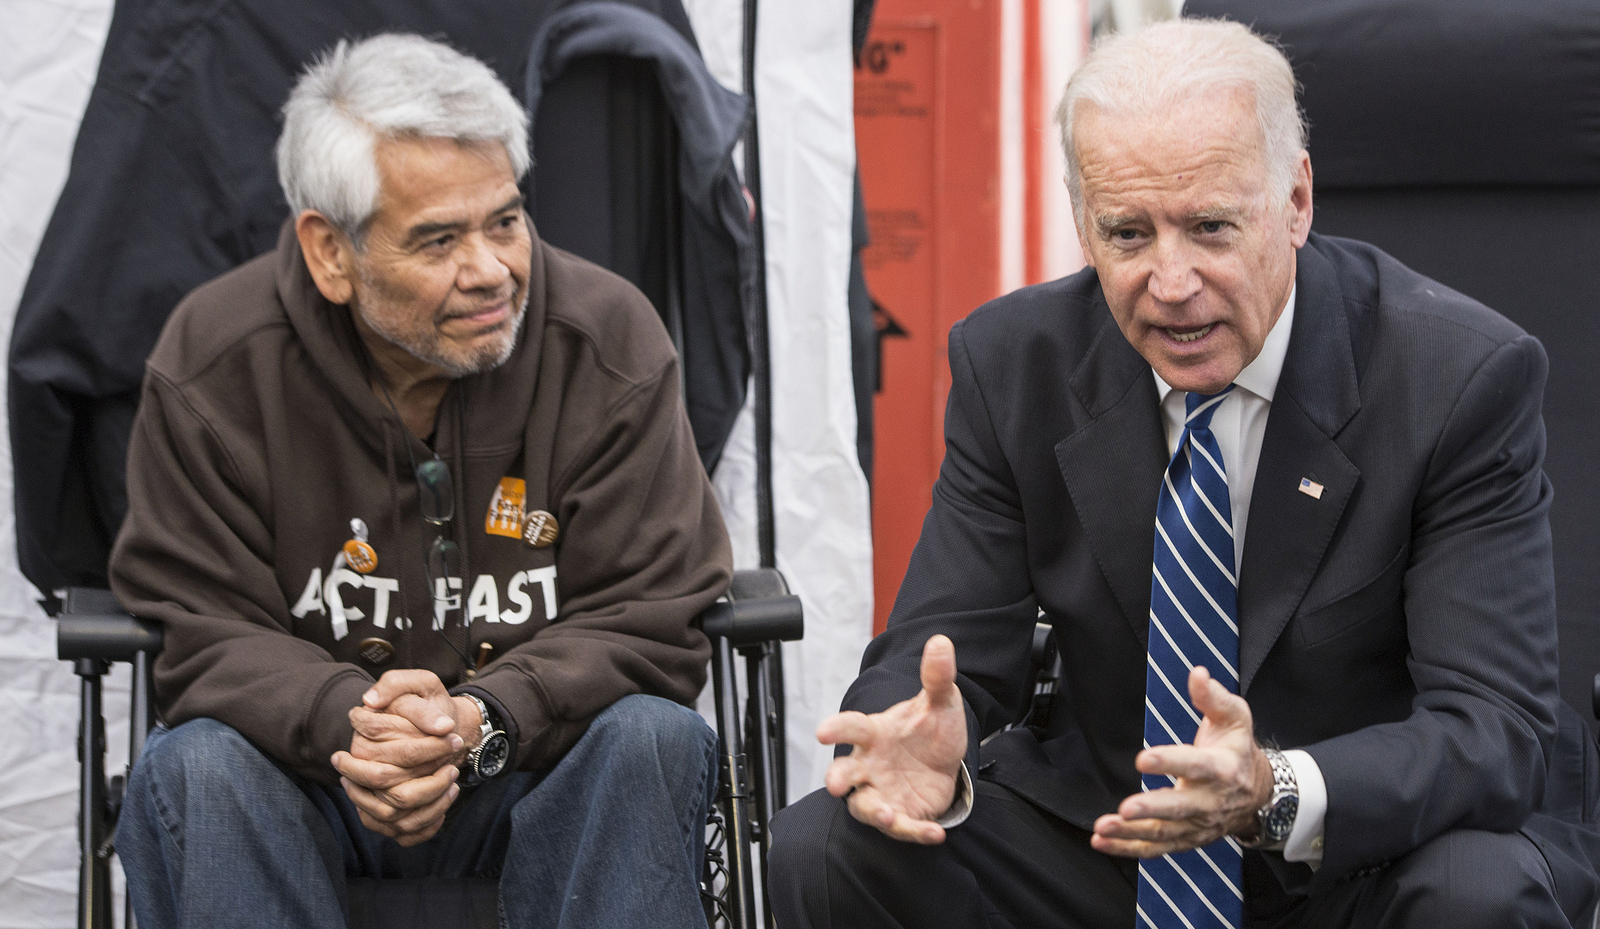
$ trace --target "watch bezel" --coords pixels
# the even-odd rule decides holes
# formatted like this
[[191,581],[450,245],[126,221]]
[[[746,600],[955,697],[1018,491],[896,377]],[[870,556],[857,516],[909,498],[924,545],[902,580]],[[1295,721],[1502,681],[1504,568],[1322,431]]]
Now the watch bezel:
[[1272,845],[1286,841],[1292,831],[1298,812],[1298,795],[1294,793],[1276,794],[1273,799],[1259,814],[1259,828],[1263,845]]
[[511,749],[508,735],[496,725],[496,721],[492,719],[487,705],[475,695],[467,693],[461,695],[472,701],[480,713],[480,737],[477,745],[468,751],[466,759],[466,782],[473,784],[493,778],[504,771],[510,761]]
[[471,753],[472,773],[479,780],[488,780],[502,773],[510,760],[510,743],[506,732],[496,729],[483,738]]

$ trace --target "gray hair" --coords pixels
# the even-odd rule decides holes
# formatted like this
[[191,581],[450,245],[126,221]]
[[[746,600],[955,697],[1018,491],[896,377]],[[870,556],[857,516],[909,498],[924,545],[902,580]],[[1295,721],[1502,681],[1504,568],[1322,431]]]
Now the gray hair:
[[530,167],[527,113],[488,66],[443,44],[409,34],[384,34],[353,43],[343,41],[309,66],[294,87],[284,107],[284,128],[276,150],[279,179],[294,216],[306,210],[318,211],[362,248],[363,232],[378,206],[380,184],[374,146],[381,139],[420,137],[502,143],[519,182]]
[[1073,137],[1073,120],[1077,107],[1085,101],[1106,112],[1143,117],[1155,116],[1174,104],[1204,94],[1239,88],[1252,93],[1270,189],[1275,197],[1287,198],[1293,187],[1299,153],[1308,145],[1308,127],[1296,100],[1297,84],[1289,61],[1278,47],[1237,22],[1188,19],[1156,23],[1132,34],[1110,35],[1097,42],[1089,57],[1068,82],[1055,114],[1068,169],[1068,184],[1075,216],[1081,229],[1084,221],[1080,170]]

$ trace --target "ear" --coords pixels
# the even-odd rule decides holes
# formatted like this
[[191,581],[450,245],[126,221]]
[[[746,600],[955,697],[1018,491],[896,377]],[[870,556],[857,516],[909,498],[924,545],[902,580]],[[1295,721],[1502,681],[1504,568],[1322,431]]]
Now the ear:
[[319,212],[307,209],[297,217],[294,228],[310,273],[320,293],[330,302],[336,304],[349,304],[354,294],[353,270],[354,248],[348,237]]
[[1303,149],[1299,154],[1296,167],[1295,180],[1290,196],[1290,237],[1294,247],[1298,249],[1304,245],[1312,228],[1313,208],[1313,176],[1309,154]]

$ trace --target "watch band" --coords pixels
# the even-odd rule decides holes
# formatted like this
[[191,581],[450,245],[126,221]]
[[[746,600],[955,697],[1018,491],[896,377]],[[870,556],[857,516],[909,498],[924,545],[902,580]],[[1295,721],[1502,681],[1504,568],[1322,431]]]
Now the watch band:
[[1263,748],[1273,775],[1272,791],[1267,803],[1256,811],[1257,833],[1254,839],[1240,843],[1248,847],[1269,851],[1281,850],[1286,844],[1297,816],[1299,799],[1298,784],[1293,767],[1281,751],[1274,748]]
[[496,728],[490,716],[490,712],[486,704],[478,697],[469,693],[459,694],[471,701],[480,713],[480,735],[478,745],[481,745],[483,740],[487,738]]
[[478,697],[469,693],[459,695],[472,701],[480,713],[480,736],[478,742],[467,754],[464,765],[465,783],[476,784],[496,776],[507,768],[511,750],[506,733],[498,728],[486,704]]

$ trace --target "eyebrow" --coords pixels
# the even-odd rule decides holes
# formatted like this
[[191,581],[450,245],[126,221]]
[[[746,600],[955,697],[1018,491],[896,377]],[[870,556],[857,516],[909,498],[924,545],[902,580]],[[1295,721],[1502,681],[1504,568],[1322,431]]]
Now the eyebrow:
[[[435,235],[448,232],[457,231],[465,227],[466,223],[424,223],[414,226],[408,231],[406,240],[408,244],[429,238]],[[516,195],[491,212],[490,216],[498,216],[514,209],[520,209],[525,204],[525,199],[520,190]]]
[[1191,224],[1212,221],[1227,221],[1237,223],[1246,211],[1236,207],[1228,206],[1220,206],[1198,211],[1189,215],[1187,219]]
[[[1232,206],[1218,206],[1196,211],[1187,215],[1184,220],[1190,225],[1198,223],[1214,221],[1225,221],[1237,223],[1246,211]],[[1108,234],[1125,225],[1139,218],[1131,214],[1102,214],[1094,218],[1094,226],[1099,233]]]
[[1094,217],[1094,226],[1101,235],[1108,234],[1117,228],[1134,221],[1136,217],[1130,214],[1101,214]]

